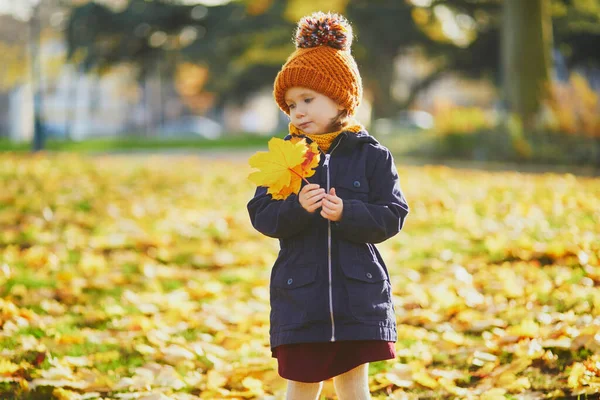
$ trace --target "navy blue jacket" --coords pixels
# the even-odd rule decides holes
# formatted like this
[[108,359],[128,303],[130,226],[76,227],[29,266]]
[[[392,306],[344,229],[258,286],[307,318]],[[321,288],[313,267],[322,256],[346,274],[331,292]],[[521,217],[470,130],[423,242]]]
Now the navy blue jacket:
[[270,324],[270,336],[271,348],[284,344],[349,340],[376,340],[397,341],[394,307],[392,303],[391,287],[387,268],[375,245],[396,235],[401,229],[409,210],[407,203],[401,191],[397,172],[391,153],[366,131],[357,133],[343,132],[333,142],[327,155],[322,155],[315,174],[307,180],[312,183],[317,183],[328,191],[331,186],[343,201],[342,219],[332,223],[320,215],[320,208],[310,214],[300,204],[294,193],[284,200],[273,200],[265,187],[259,186],[247,206],[252,224],[260,233],[280,240],[280,251],[271,271],[270,298],[271,305]]

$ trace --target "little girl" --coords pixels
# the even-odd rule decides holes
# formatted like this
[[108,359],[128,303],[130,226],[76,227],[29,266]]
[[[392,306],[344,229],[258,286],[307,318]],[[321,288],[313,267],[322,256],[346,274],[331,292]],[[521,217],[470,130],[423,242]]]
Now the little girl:
[[280,251],[272,269],[270,291],[270,341],[273,357],[277,358],[279,374],[288,381],[287,399],[318,399],[323,381],[333,377],[335,390],[341,400],[370,399],[368,384],[368,362],[395,358],[396,325],[388,270],[375,244],[391,238],[401,230],[409,209],[400,187],[397,172],[391,152],[351,119],[362,97],[361,77],[351,53],[352,29],[343,16],[318,12],[300,20],[296,34],[296,49],[279,72],[274,83],[274,96],[278,105],[290,118],[288,141],[299,137],[318,144],[322,155],[315,173],[299,192],[281,200],[274,200],[265,187],[259,186],[247,206],[252,224],[260,233],[280,240]]

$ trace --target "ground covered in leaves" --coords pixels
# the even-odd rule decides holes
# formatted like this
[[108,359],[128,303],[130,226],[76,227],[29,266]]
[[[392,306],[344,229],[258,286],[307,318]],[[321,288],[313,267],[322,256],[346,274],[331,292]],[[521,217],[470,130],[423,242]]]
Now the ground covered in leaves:
[[[158,156],[88,158],[63,155],[1,155],[0,164],[0,398],[41,399],[277,399],[284,393],[285,383],[278,375],[268,347],[268,280],[279,242],[262,236],[251,228],[245,206],[255,189],[246,178],[250,170],[245,159],[227,160]],[[586,397],[600,391],[600,180],[566,175],[477,172],[436,167],[410,167],[399,164],[399,173],[411,210],[403,232],[379,246],[392,276],[399,334],[397,360],[370,364],[370,386],[374,398],[415,399],[459,398],[498,399]],[[327,382],[322,398],[334,399],[333,385]]]

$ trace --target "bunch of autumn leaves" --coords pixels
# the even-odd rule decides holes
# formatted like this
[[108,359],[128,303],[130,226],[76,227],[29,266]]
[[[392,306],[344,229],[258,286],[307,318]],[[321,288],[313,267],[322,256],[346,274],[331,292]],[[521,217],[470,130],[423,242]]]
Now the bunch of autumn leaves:
[[308,144],[304,138],[293,137],[288,141],[278,138],[272,138],[268,143],[269,152],[258,152],[248,159],[250,166],[259,170],[249,174],[248,179],[257,185],[267,187],[267,193],[272,195],[272,199],[283,200],[293,193],[298,195],[303,181],[309,183],[306,178],[313,176],[320,160],[320,150],[315,142]]

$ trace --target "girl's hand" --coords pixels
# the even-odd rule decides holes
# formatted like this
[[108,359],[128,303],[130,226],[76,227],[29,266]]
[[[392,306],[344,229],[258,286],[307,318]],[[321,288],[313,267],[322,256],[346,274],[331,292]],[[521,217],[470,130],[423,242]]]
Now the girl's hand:
[[322,205],[321,216],[331,221],[338,221],[341,219],[343,210],[343,202],[341,198],[337,197],[335,190],[335,188],[331,188],[330,193],[326,195],[324,200],[322,201]]
[[322,199],[325,195],[325,189],[320,188],[319,184],[308,184],[303,187],[300,191],[299,196],[299,201],[303,208],[308,212],[312,213],[321,206]]

